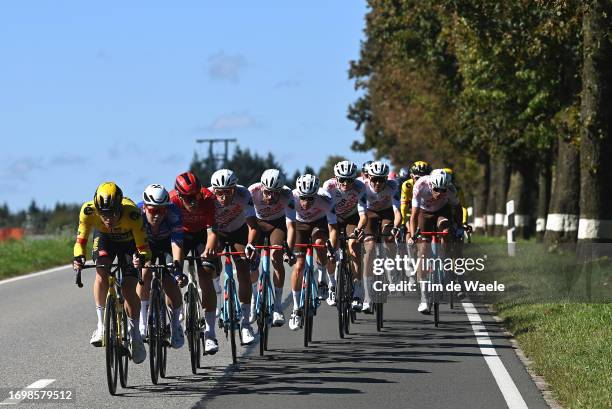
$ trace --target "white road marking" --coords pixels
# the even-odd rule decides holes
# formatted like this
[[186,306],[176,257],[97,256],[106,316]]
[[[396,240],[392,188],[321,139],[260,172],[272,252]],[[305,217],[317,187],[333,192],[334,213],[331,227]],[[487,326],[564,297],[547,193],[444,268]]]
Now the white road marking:
[[3,280],[0,281],[0,285],[2,285],[10,283],[17,281],[52,273],[68,268],[72,266],[71,264],[66,264],[68,265],[65,265],[49,269],[38,272],[32,273],[11,278]]
[[493,346],[492,342],[487,331],[477,310],[472,303],[467,302],[463,302],[462,305],[466,313],[471,324],[482,354],[507,404],[509,409],[526,409],[528,408],[522,396]]
[[[44,388],[49,385],[55,381],[55,379],[40,379],[20,390],[18,394],[26,393],[30,390],[36,389],[36,390]],[[8,398],[1,402],[0,401],[0,405],[8,405],[17,404],[26,399],[26,397],[19,399],[14,399]]]

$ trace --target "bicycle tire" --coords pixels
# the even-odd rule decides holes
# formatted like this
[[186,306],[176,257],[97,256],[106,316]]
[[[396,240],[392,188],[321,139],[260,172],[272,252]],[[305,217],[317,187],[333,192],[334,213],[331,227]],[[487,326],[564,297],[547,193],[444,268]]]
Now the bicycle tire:
[[262,287],[261,292],[259,308],[258,327],[260,338],[259,343],[260,341],[259,350],[260,356],[264,356],[267,334],[267,292],[268,290],[266,280],[264,279],[261,284]]
[[193,287],[189,287],[186,296],[187,306],[186,310],[187,314],[185,321],[187,330],[188,345],[190,353],[190,361],[192,374],[197,374],[199,349],[198,346],[200,341],[199,338],[199,333],[196,322],[197,318],[197,306],[195,302]]
[[111,395],[115,395],[116,393],[118,373],[118,365],[119,361],[116,354],[117,350],[116,346],[117,340],[117,323],[115,309],[115,297],[111,296],[108,296],[106,301],[104,325],[104,341],[105,349],[106,371],[108,388]]
[[309,329],[312,322],[309,318],[310,314],[310,306],[311,290],[310,279],[311,275],[309,271],[309,267],[306,267],[304,274],[306,274],[305,279],[305,289],[303,311],[303,318],[304,326],[303,343],[304,347],[308,347],[308,344],[310,340],[309,333]]
[[338,325],[339,335],[342,340],[344,337],[345,326],[344,319],[345,321],[345,316],[344,312],[345,308],[345,269],[344,263],[340,263],[340,267],[338,277],[338,281],[336,285],[336,299],[338,318]]
[[161,337],[162,341],[160,351],[160,361],[159,366],[160,370],[159,375],[162,379],[166,377],[167,353],[168,344],[167,341],[170,335],[170,330],[167,321],[168,318],[167,307],[165,303],[165,298],[163,295],[160,299],[160,312],[162,335]]
[[374,303],[374,307],[376,311],[376,322],[377,332],[381,332],[383,327],[383,304],[382,302]]
[[229,325],[232,360],[233,364],[237,364],[236,341],[235,337],[236,335],[236,307],[234,304],[235,290],[233,281],[230,281],[228,286],[229,288],[229,297],[228,301],[229,307]]
[[434,321],[435,327],[438,327],[440,322],[439,317],[439,304],[438,302],[434,302]]
[[151,382],[155,385],[158,383],[159,373],[159,360],[160,356],[158,355],[159,351],[158,346],[161,342],[158,329],[159,325],[159,312],[158,303],[159,299],[158,290],[154,283],[150,296],[150,304],[148,318],[148,326],[149,362]]
[[118,347],[119,355],[119,377],[120,385],[124,388],[126,388],[128,383],[129,345],[130,340],[128,323],[127,318],[125,311],[123,311],[121,315],[121,336],[122,344]]

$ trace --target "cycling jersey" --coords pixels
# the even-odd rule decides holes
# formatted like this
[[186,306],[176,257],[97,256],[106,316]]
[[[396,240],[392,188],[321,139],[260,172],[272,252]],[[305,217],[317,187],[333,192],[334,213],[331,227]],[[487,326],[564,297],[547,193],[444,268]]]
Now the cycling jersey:
[[170,192],[170,201],[180,209],[183,228],[183,232],[194,233],[204,231],[211,227],[215,227],[215,207],[214,203],[215,199],[212,192],[202,186],[201,191],[201,197],[198,203],[198,207],[192,211],[187,210],[183,202],[175,189]]
[[335,207],[332,199],[320,189],[318,193],[314,197],[315,199],[308,209],[304,209],[301,205],[297,189],[293,189],[293,194],[296,207],[296,221],[304,223],[311,223],[326,216],[328,224],[336,224],[337,220],[335,211]]
[[87,241],[92,228],[99,233],[105,236],[107,240],[123,242],[135,241],[136,248],[140,254],[146,258],[149,251],[140,210],[130,198],[123,198],[121,205],[121,210],[119,219],[110,230],[103,223],[95,206],[93,201],[84,202],[80,211],[77,237],[73,251],[75,257],[80,257],[85,255]]
[[379,192],[375,192],[369,180],[365,183],[366,187],[367,210],[375,211],[376,212],[393,207],[393,209],[398,210],[400,208],[398,187],[396,182],[392,180],[387,180],[384,188]]
[[152,228],[147,219],[145,212],[145,203],[142,201],[137,204],[141,211],[143,221],[146,233],[149,240],[157,241],[166,239],[170,236],[170,241],[180,246],[183,241],[183,229],[180,209],[175,204],[171,203],[166,206],[167,210],[158,228],[157,232],[153,232]]
[[458,206],[459,204],[456,191],[455,186],[451,184],[449,185],[446,193],[438,195],[437,199],[433,199],[433,192],[430,180],[430,176],[423,176],[415,183],[411,206],[420,208],[428,212],[435,212],[439,210],[447,204],[454,206]]
[[402,223],[406,223],[409,221],[411,209],[411,202],[413,194],[414,183],[414,179],[408,178],[401,186],[400,210],[402,217]]
[[248,188],[252,198],[257,219],[269,221],[279,219],[284,215],[287,221],[296,222],[295,204],[291,189],[285,186],[280,190],[277,202],[268,204],[263,201],[263,192],[264,187],[262,183],[258,182],[253,184]]
[[236,185],[232,202],[223,207],[218,199],[214,199],[215,211],[215,220],[218,231],[226,233],[232,232],[238,229],[246,223],[246,218],[255,217],[255,211],[252,198],[248,189],[241,185]]
[[333,199],[335,206],[336,214],[342,218],[345,219],[357,213],[362,214],[366,212],[367,199],[366,198],[366,187],[364,183],[358,180],[354,182],[350,189],[343,191],[340,187],[336,178],[331,178],[324,183],[322,189],[327,195]]

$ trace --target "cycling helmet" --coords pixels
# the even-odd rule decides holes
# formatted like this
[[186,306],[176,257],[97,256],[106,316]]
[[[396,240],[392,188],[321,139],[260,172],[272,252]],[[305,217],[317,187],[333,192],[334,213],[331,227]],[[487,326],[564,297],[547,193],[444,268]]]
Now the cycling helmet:
[[370,160],[365,162],[364,162],[362,166],[362,173],[366,174],[368,173],[368,169],[369,165],[374,161]]
[[401,179],[405,179],[409,177],[409,170],[403,167],[399,169],[398,176]]
[[213,173],[211,180],[211,184],[213,188],[221,188],[219,189],[235,187],[237,184],[237,178],[232,170],[226,169],[220,169]]
[[261,177],[261,182],[264,187],[269,190],[276,191],[281,190],[284,185],[284,179],[282,175],[278,169],[269,169],[264,171]]
[[168,192],[165,187],[159,184],[152,184],[147,186],[143,193],[143,200],[146,205],[155,206],[165,206],[169,204],[170,200]]
[[448,174],[451,179],[451,183],[454,176],[454,172],[452,168],[445,168],[441,169],[443,170]]
[[305,174],[298,177],[296,181],[296,188],[300,196],[314,196],[318,191],[320,182],[318,177],[314,175],[310,174]]
[[443,169],[434,169],[429,176],[431,185],[434,188],[446,189],[451,182],[451,178],[449,174]]
[[357,178],[357,168],[354,162],[346,160],[347,161],[342,161],[335,164],[334,169],[334,175],[339,178]]
[[193,173],[189,172],[181,173],[176,179],[175,184],[175,190],[182,196],[191,196],[195,195],[201,191],[201,185],[197,177]]
[[423,161],[416,161],[411,168],[411,172],[413,175],[422,176],[430,174],[432,172],[432,168],[431,167],[427,162]]
[[385,163],[378,161],[376,161],[371,163],[368,167],[368,173],[370,176],[377,177],[387,177],[389,173],[389,166]]
[[102,213],[116,213],[120,210],[123,197],[122,190],[113,182],[105,182],[100,184],[96,190],[94,197],[94,205],[97,210]]

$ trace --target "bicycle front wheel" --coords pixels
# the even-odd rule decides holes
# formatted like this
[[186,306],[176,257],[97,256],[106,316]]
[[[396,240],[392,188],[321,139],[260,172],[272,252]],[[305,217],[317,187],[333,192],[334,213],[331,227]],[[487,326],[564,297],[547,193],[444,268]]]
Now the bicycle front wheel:
[[106,368],[107,382],[110,394],[115,396],[117,385],[118,366],[117,347],[117,324],[115,306],[115,297],[109,296],[106,301],[104,329],[104,342],[105,348]]
[[232,360],[233,364],[237,364],[236,339],[236,327],[237,323],[236,316],[236,306],[234,302],[235,294],[235,287],[233,281],[230,281],[228,285],[229,297],[228,302],[227,300],[229,315],[229,322],[230,340],[232,356]]
[[148,336],[149,352],[150,374],[152,383],[157,385],[159,374],[159,361],[158,346],[160,342],[158,329],[159,325],[159,314],[158,299],[159,301],[158,291],[154,288],[151,293],[151,294],[148,318]]
[[186,317],[185,317],[188,346],[190,354],[190,359],[192,374],[197,374],[199,354],[199,344],[200,340],[199,335],[199,326],[197,314],[197,299],[194,294],[195,292],[197,296],[197,290],[193,287],[190,286],[186,294]]
[[119,378],[121,386],[125,389],[127,387],[128,375],[129,351],[129,343],[130,339],[128,327],[127,316],[124,310],[121,310],[121,335],[120,340],[122,341],[118,345]]
[[260,301],[259,305],[258,328],[260,336],[260,343],[259,347],[260,356],[263,356],[266,349],[267,338],[268,334],[268,327],[267,304],[268,288],[266,280],[264,279],[261,284],[261,292],[259,297]]
[[340,338],[344,338],[345,324],[344,320],[345,302],[345,267],[342,262],[340,265],[337,284],[336,285],[336,302],[338,317],[338,326],[339,334]]

